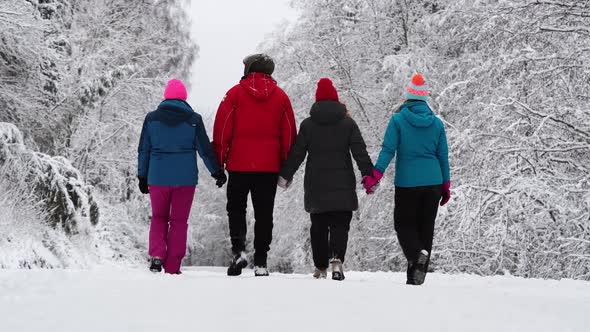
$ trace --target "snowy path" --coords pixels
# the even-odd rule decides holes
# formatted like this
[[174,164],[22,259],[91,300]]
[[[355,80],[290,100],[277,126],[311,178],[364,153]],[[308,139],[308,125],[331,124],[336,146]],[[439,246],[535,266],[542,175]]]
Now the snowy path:
[[558,281],[529,280],[507,277],[484,278],[464,275],[430,275],[424,287],[405,286],[403,274],[385,273],[347,273],[347,281],[313,280],[310,276],[273,274],[270,278],[254,278],[251,271],[246,271],[243,276],[231,279],[225,276],[223,269],[213,268],[186,269],[182,276],[153,275],[142,270],[102,269],[90,271],[66,270],[48,271],[0,270],[0,304],[1,330],[13,332],[46,331],[75,332],[154,331],[333,331],[454,331],[535,331],[590,331],[590,283],[570,280]]

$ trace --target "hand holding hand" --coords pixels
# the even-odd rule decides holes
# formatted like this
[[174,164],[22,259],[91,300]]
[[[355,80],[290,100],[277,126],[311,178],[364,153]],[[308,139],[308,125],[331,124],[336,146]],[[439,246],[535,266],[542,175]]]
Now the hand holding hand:
[[288,189],[290,186],[292,182],[292,179],[291,181],[287,180],[281,176],[279,176],[278,181],[278,186],[284,189]]
[[373,169],[372,174],[363,178],[362,183],[363,184],[367,194],[369,195],[375,193],[379,185],[380,181],[383,176],[383,173],[375,169]]
[[221,188],[227,181],[227,177],[224,170],[222,169],[221,169],[212,175],[212,177],[216,180],[216,184],[218,188]]

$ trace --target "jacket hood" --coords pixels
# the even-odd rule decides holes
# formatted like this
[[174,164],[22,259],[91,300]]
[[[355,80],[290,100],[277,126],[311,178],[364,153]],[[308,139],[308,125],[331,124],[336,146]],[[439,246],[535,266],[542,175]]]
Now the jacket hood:
[[240,85],[252,96],[257,100],[264,101],[270,98],[277,89],[277,82],[270,76],[266,74],[262,73],[255,72],[246,76],[240,81]]
[[315,123],[322,124],[333,124],[338,122],[345,118],[347,111],[345,105],[336,101],[328,100],[323,100],[315,103],[312,107],[310,113],[311,118]]
[[414,127],[424,128],[429,127],[434,123],[435,116],[426,102],[420,101],[409,101],[402,105],[401,108],[400,115]]
[[171,126],[175,126],[183,122],[188,122],[195,113],[191,107],[188,103],[182,100],[176,99],[167,99],[160,103],[155,113],[155,116],[157,120]]

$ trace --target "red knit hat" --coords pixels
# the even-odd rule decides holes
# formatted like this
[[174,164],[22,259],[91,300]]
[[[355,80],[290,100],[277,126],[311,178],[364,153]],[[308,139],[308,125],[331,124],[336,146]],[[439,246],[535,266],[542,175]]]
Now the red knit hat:
[[178,99],[186,101],[187,97],[187,91],[182,81],[175,79],[171,79],[168,83],[165,90],[164,95],[164,99]]
[[339,101],[337,90],[335,88],[331,80],[327,78],[321,78],[318,83],[318,87],[316,93],[316,103],[317,101],[328,100]]

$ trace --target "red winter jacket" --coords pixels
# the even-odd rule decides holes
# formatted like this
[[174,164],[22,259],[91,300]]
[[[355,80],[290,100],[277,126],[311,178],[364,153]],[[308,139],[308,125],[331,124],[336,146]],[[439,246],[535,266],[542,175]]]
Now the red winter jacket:
[[297,134],[293,111],[289,98],[272,77],[261,73],[252,73],[241,80],[239,84],[229,90],[220,105],[215,120],[213,136],[213,145],[219,164],[223,166],[230,171],[257,172],[279,172],[281,164],[286,159]]

